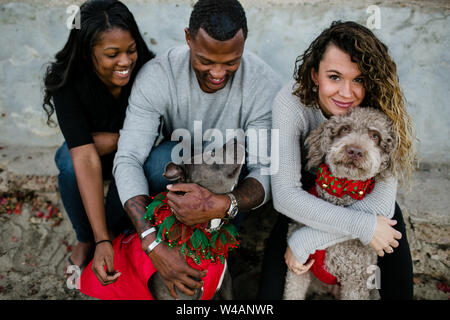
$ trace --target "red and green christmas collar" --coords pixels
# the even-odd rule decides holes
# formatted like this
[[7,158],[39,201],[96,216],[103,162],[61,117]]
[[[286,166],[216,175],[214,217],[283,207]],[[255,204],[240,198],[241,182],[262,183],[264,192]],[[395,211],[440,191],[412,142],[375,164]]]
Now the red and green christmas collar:
[[328,165],[324,164],[321,164],[317,172],[316,184],[320,186],[324,190],[332,195],[340,198],[347,194],[356,200],[361,200],[364,196],[372,191],[374,186],[375,180],[372,178],[364,181],[358,180],[350,180],[343,178],[338,178],[334,177],[329,170]]
[[219,261],[223,263],[225,258],[228,256],[228,252],[239,245],[238,236],[238,232],[234,225],[230,223],[226,220],[219,230],[215,230],[211,232],[206,231],[207,223],[193,226],[187,226],[176,219],[167,203],[166,192],[162,192],[153,198],[153,201],[148,205],[144,219],[146,219],[154,226],[158,229],[157,237],[157,241],[163,241],[171,247],[177,245],[181,246],[181,251],[184,255],[192,258],[197,264],[201,264],[201,261],[207,259],[213,262]]

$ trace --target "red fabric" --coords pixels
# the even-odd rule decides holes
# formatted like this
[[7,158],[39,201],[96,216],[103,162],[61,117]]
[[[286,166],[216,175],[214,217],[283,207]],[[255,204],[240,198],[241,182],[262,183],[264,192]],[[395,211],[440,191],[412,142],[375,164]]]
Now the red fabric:
[[[338,283],[337,278],[325,269],[325,260],[326,250],[316,250],[315,253],[309,256],[309,260],[314,259],[315,261],[313,265],[311,266],[310,270],[314,275],[318,279],[324,283],[333,285]],[[308,192],[314,196],[319,197],[317,192],[315,184]]]
[[326,250],[316,250],[315,253],[310,255],[309,258],[310,260],[313,259],[315,260],[314,264],[311,266],[310,270],[316,277],[317,278],[324,283],[333,285],[338,283],[337,278],[326,270],[324,264],[325,260]]
[[[129,235],[122,234],[113,240],[114,258],[114,268],[122,274],[115,283],[105,286],[102,285],[91,269],[92,265],[92,260],[82,273],[80,281],[80,291],[89,296],[105,300],[154,300],[147,286],[148,280],[156,271],[150,259],[142,249],[140,240],[136,233]],[[202,280],[204,281],[203,294],[200,300],[210,300],[213,296],[219,284],[225,265],[219,262],[213,263],[207,260],[198,265],[191,259],[187,258],[188,264],[198,270],[203,270],[208,269],[207,275]]]

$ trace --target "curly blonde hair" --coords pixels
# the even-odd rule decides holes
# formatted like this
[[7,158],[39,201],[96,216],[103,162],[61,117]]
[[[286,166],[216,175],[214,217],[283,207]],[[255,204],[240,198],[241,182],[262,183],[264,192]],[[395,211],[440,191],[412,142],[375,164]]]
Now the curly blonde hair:
[[393,172],[401,178],[407,178],[411,176],[416,155],[412,144],[415,139],[415,129],[405,107],[405,100],[399,84],[396,65],[388,53],[388,48],[367,28],[357,23],[349,21],[345,22],[335,21],[313,41],[305,52],[296,59],[294,77],[297,82],[293,89],[293,94],[299,97],[304,106],[319,108],[319,104],[317,90],[314,89],[315,85],[311,77],[311,69],[318,71],[320,62],[328,46],[332,44],[348,54],[357,65],[364,78],[364,86],[366,90],[366,94],[361,106],[368,106],[382,110],[393,122],[398,146],[395,154]]

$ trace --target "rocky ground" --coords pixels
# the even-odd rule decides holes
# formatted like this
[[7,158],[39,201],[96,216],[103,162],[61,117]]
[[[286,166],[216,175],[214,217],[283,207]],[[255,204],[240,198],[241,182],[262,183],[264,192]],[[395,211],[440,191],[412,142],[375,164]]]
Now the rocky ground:
[[[54,148],[40,149],[0,146],[0,299],[90,299],[74,289],[70,289],[62,276],[62,272],[65,260],[70,253],[71,245],[75,244],[75,238],[70,222],[66,216],[57,192],[56,171],[53,164]],[[450,221],[448,190],[450,186],[450,170],[445,166],[434,167],[422,166],[421,170],[416,173],[410,194],[400,190],[398,200],[403,210],[408,229],[407,234],[411,248],[414,266],[415,299],[449,299],[450,278],[449,265]],[[241,248],[232,253],[230,260],[230,269],[233,276],[234,291],[236,299],[255,299],[265,242],[277,215],[268,205],[261,213],[247,216],[241,228]],[[323,299],[329,297],[321,295],[311,295],[312,299]]]

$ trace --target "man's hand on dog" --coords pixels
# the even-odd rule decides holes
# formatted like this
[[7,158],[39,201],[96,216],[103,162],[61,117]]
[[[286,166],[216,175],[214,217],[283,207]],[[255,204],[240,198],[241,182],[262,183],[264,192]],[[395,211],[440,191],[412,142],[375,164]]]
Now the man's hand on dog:
[[[200,223],[204,223],[217,218],[224,218],[227,211],[230,205],[230,199],[225,195],[214,194],[205,188],[193,183],[179,183],[172,185],[168,185],[167,188],[169,191],[167,195],[168,203],[177,219],[181,222],[187,225],[192,226]],[[185,194],[178,194],[178,192],[182,192]]]
[[377,216],[376,221],[375,231],[373,236],[369,244],[376,252],[378,256],[383,257],[385,253],[393,253],[393,248],[397,248],[399,246],[398,239],[401,239],[402,235],[399,231],[395,230],[392,226],[394,226],[397,222],[396,220],[392,220],[387,218],[383,216]]
[[[178,296],[176,292],[175,287],[181,292],[191,296],[195,294],[195,292],[203,286],[204,282],[200,280],[194,280],[196,279],[200,279],[206,276],[207,272],[206,270],[202,271],[197,270],[189,266],[186,262],[185,256],[181,255],[179,248],[170,248],[165,245],[157,245],[154,249],[148,256],[150,257],[155,268],[157,269],[165,283],[170,293],[174,299],[178,299]],[[154,240],[154,235],[149,235],[142,242],[142,247],[145,248]]]

